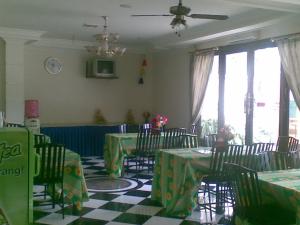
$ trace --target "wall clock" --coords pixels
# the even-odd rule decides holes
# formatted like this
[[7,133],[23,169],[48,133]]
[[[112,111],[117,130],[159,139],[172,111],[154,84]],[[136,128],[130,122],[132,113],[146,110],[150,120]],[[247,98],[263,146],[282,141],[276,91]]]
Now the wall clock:
[[57,58],[49,57],[45,60],[45,64],[44,65],[47,72],[51,74],[55,74],[53,75],[60,73],[62,69],[62,64]]

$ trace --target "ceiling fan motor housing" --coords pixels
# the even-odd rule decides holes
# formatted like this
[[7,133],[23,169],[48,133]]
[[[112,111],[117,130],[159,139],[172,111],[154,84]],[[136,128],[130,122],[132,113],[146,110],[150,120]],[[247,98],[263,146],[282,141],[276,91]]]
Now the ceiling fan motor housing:
[[170,7],[170,13],[176,15],[185,15],[190,14],[188,13],[192,10],[190,8],[180,5],[176,6],[174,6]]

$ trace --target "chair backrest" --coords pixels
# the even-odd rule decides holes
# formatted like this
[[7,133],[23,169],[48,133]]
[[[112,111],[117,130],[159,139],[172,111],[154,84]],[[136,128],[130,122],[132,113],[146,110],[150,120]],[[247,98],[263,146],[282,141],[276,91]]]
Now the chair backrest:
[[247,209],[252,208],[260,207],[262,204],[262,197],[258,179],[257,172],[248,168],[236,164],[226,163],[225,162],[224,167],[227,175],[228,175],[233,189],[235,201],[235,205],[238,209],[247,211]]
[[298,149],[299,140],[293,137],[287,136],[279,136],[277,140],[276,150],[279,151],[297,151]]
[[224,164],[227,163],[241,164],[242,162],[244,147],[243,145],[227,145],[229,146],[221,147],[213,147],[212,153],[210,161],[210,173],[211,173],[217,176],[225,176],[224,171]]
[[254,151],[257,153],[269,151],[273,151],[274,149],[274,143],[254,143],[253,146],[254,146],[256,150]]
[[139,155],[145,156],[154,155],[154,153],[158,148],[159,150],[160,141],[161,133],[160,135],[160,130],[154,129],[141,129],[138,134],[137,139],[136,145],[136,149]]
[[258,157],[257,154],[261,152],[265,152],[263,151],[269,149],[272,147],[272,143],[253,143],[255,144],[248,145],[244,147],[243,155],[240,166],[241,165],[245,167],[249,168],[253,170],[257,170],[257,168],[259,165]]
[[202,131],[202,126],[199,125],[201,124],[192,124],[190,129],[190,133],[193,134],[195,134],[199,136],[200,138]]
[[25,127],[25,126],[21,124],[13,123],[7,122],[9,123],[5,123],[5,126],[8,127]]
[[127,133],[127,124],[120,124],[119,127],[119,133]]
[[42,144],[45,144],[46,142],[46,136],[42,134],[34,134],[34,146]]
[[180,147],[183,148],[195,148],[200,146],[198,136],[194,134],[182,134],[184,135],[180,135]]
[[283,170],[295,168],[297,152],[281,152],[273,151],[269,151],[267,152],[262,152],[258,154],[259,159],[258,157],[259,162],[258,169],[260,171],[264,171]]
[[49,144],[36,145],[35,150],[36,148],[36,153],[40,155],[40,172],[38,176],[34,178],[35,183],[47,183],[62,182],[63,178],[64,167],[65,159],[65,149],[64,145],[58,144],[51,144],[47,143]]
[[163,149],[180,148],[180,136],[187,133],[185,128],[169,128],[164,131],[163,143],[162,146]]
[[217,134],[207,134],[209,135],[205,135],[204,138],[204,142],[205,146],[212,147],[214,147],[217,139]]
[[140,126],[144,129],[151,129],[152,127],[153,126],[149,123],[145,123]]
[[241,165],[243,157],[244,146],[242,145],[228,145],[228,150],[226,158],[226,162],[228,163],[232,163],[236,164]]
[[211,174],[218,175],[216,176],[220,175],[221,176],[223,172],[224,161],[225,163],[227,159],[228,147],[221,148],[215,147],[213,147],[212,152],[212,154],[210,160],[210,167],[209,169]]

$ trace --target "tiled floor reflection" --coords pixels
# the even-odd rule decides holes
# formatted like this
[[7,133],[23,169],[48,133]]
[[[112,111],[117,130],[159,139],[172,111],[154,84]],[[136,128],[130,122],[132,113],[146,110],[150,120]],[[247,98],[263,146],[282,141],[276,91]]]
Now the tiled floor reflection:
[[[35,225],[40,225],[44,224],[53,225],[100,225],[104,224],[109,225],[130,225],[134,224],[147,225],[189,225],[212,224],[226,224],[226,220],[224,220],[223,215],[213,215],[213,222],[211,224],[209,212],[195,208],[191,216],[184,218],[169,217],[165,215],[164,210],[161,206],[156,203],[151,201],[151,190],[152,176],[146,175],[140,177],[139,182],[135,181],[133,172],[125,175],[131,183],[127,189],[123,187],[119,190],[106,190],[103,192],[90,191],[89,194],[90,200],[84,203],[81,215],[75,215],[72,211],[72,207],[67,205],[65,209],[65,219],[62,219],[61,208],[57,206],[54,210],[49,206],[39,206],[34,208]],[[106,174],[103,160],[95,157],[82,158],[82,160],[86,179],[101,177],[105,176]]]

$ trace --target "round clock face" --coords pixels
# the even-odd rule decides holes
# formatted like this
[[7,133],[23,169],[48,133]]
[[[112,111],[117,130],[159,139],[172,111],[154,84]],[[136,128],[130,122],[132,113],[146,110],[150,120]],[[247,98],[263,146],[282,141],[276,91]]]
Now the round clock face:
[[45,69],[46,69],[48,73],[53,74],[58,74],[62,69],[62,65],[58,59],[51,57],[50,57],[45,60]]

